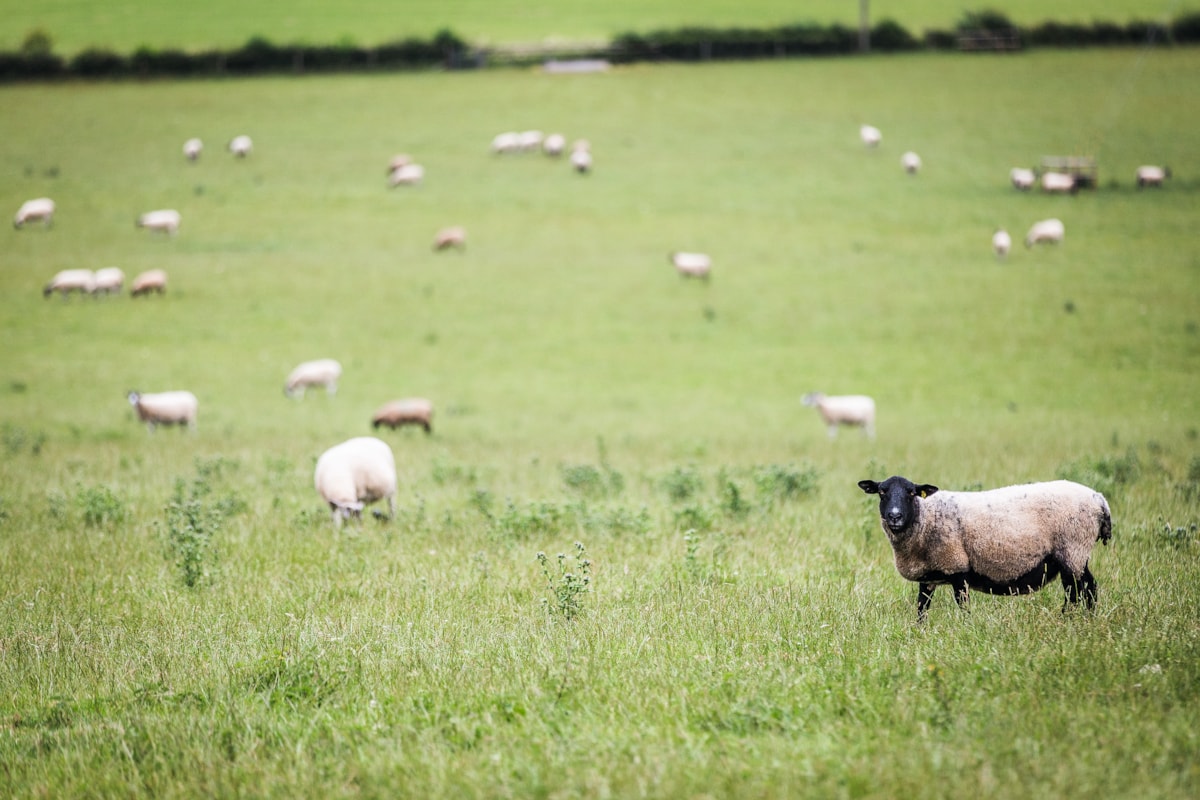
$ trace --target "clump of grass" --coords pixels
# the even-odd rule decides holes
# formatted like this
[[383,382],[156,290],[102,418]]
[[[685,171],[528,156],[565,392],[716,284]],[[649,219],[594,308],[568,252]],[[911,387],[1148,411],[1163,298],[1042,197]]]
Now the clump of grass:
[[819,472],[815,467],[799,467],[789,464],[770,464],[757,466],[754,471],[754,481],[759,495],[766,503],[771,504],[777,501],[788,501],[806,497],[816,492],[818,486]]
[[1178,485],[1179,490],[1190,499],[1195,499],[1200,496],[1200,456],[1194,456],[1190,462],[1185,476],[1183,482]]
[[1161,540],[1176,549],[1185,549],[1200,540],[1200,524],[1193,522],[1189,525],[1181,525],[1177,526],[1164,521],[1163,528],[1160,532]]
[[580,542],[575,542],[575,553],[572,557],[560,552],[557,556],[557,572],[551,570],[549,559],[544,552],[539,551],[536,556],[542,571],[550,596],[541,600],[542,604],[550,614],[560,616],[567,620],[573,620],[583,612],[583,596],[591,591],[590,567],[592,562],[586,556],[585,546]]
[[27,449],[34,455],[39,455],[46,440],[46,435],[39,431],[27,431],[25,428],[6,422],[0,430],[0,440],[3,444],[4,451],[9,457],[21,454]]
[[602,497],[620,493],[624,487],[624,480],[620,472],[606,465],[596,466],[589,464],[561,466],[560,473],[566,486],[582,495],[589,497]]
[[500,514],[492,518],[494,530],[505,538],[524,539],[534,535],[556,533],[562,529],[569,515],[567,510],[553,503],[541,501],[533,501],[519,507],[513,500],[508,499],[504,509]]
[[124,501],[108,486],[82,487],[76,497],[76,503],[82,511],[85,525],[92,528],[109,528],[124,522],[128,514]]
[[246,504],[231,492],[215,498],[213,483],[226,472],[237,468],[237,461],[218,457],[211,459],[196,458],[197,476],[189,483],[181,478],[176,480],[172,497],[165,508],[167,552],[175,561],[184,585],[194,587],[214,577],[216,570],[216,550],[213,544],[214,537],[221,529],[224,519],[246,509]]
[[661,483],[669,498],[675,502],[682,502],[693,498],[703,490],[703,480],[697,470],[691,467],[676,467],[662,479]]
[[289,649],[282,649],[263,656],[258,663],[248,670],[246,682],[251,691],[262,696],[269,707],[307,705],[320,706],[336,693],[346,681],[346,668],[329,664],[323,654],[308,652],[296,653]]

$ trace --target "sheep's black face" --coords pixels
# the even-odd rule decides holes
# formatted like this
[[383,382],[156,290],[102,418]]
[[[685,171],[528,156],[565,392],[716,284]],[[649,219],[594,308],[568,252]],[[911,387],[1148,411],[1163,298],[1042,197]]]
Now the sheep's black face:
[[938,487],[926,484],[918,485],[898,475],[879,483],[869,480],[860,481],[858,485],[866,493],[880,495],[880,514],[883,524],[894,534],[901,534],[908,530],[918,519],[918,498],[924,498],[938,491]]

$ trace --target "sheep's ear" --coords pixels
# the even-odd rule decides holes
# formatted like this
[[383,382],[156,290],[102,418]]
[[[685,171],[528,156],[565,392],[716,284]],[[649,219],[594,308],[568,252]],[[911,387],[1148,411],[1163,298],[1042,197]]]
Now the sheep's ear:
[[916,487],[917,492],[920,497],[925,498],[935,493],[939,490],[937,486],[927,484],[923,484]]
[[870,480],[860,480],[857,485],[867,494],[879,494],[879,485],[877,482]]

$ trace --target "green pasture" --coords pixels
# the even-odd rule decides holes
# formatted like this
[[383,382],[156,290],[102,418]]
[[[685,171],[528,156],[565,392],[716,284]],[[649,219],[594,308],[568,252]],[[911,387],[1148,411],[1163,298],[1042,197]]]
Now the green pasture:
[[[446,27],[473,44],[604,41],[618,34],[697,25],[758,27],[807,22],[858,25],[860,4],[854,0],[815,0],[797,4],[774,0],[646,0],[525,2],[521,0],[355,0],[333,3],[316,0],[237,2],[230,0],[212,0],[203,4],[118,0],[102,3],[54,0],[36,3],[0,1],[5,21],[0,49],[17,49],[27,33],[38,28],[50,34],[62,53],[73,54],[91,46],[130,52],[141,46],[194,50],[241,45],[253,36],[263,36],[274,42],[320,44],[347,41],[370,46],[410,36],[425,38]],[[917,34],[926,29],[951,29],[966,10],[1001,9],[1016,23],[1031,26],[1048,19],[1086,24],[1100,19],[1124,23],[1136,19],[1162,20],[1200,8],[1195,1],[1145,3],[1134,0],[1059,0],[1049,4],[1032,0],[1003,0],[965,4],[959,0],[912,0],[889,2],[870,3],[872,20],[891,18]]]
[[[627,68],[586,76],[529,71],[2,87],[0,91],[0,208],[46,194],[59,203],[54,226],[2,232],[0,285],[0,778],[8,796],[608,797],[1195,796],[1200,786],[1197,688],[1200,684],[1200,287],[1197,51],[1164,49],[969,57],[941,55]],[[1017,600],[976,595],[967,615],[940,589],[926,626],[914,625],[916,589],[896,574],[875,505],[854,483],[896,473],[954,490],[1071,476],[1106,492],[1114,513],[1114,541],[1093,554],[1100,608],[1062,615],[1059,586]],[[412,394],[435,401],[434,432],[385,431],[401,472],[397,519],[334,530],[311,483],[314,460],[329,445],[365,433],[378,404]],[[42,298],[42,287],[58,269],[168,270],[164,298]],[[1101,186],[1069,198],[1014,191],[1008,169],[1071,153],[1097,156]],[[491,156],[493,135],[533,127],[591,141],[596,170],[585,177],[542,155]],[[800,396],[809,391],[872,394],[880,407],[876,439],[848,430],[832,441]],[[146,432],[124,399],[133,390],[191,389],[200,400],[198,430]],[[285,399],[283,378],[299,360],[337,357],[346,369],[337,395]],[[711,253],[711,282],[682,280],[666,261],[672,249]],[[387,189],[384,167],[400,151],[426,166],[423,185]],[[1019,242],[1034,220],[1055,216],[1067,226],[1062,246],[1026,249]],[[166,206],[183,213],[175,239],[134,229],[137,214]],[[1137,190],[1132,173],[1141,163],[1169,164],[1174,176],[1162,190]],[[432,252],[434,232],[453,223],[469,231],[465,252]],[[254,137],[253,156],[235,162],[223,144],[241,132]],[[989,249],[997,226],[1018,241],[1005,261]],[[883,145],[868,152],[857,139],[862,122],[882,128]],[[193,135],[207,144],[196,164],[179,149]],[[908,148],[925,160],[917,177],[899,168]]]

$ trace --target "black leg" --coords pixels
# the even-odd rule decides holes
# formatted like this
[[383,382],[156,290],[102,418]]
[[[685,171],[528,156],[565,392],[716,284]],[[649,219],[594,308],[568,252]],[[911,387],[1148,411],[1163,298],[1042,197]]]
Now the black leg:
[[924,622],[931,603],[933,593],[936,588],[936,584],[921,582],[919,586],[917,609],[918,622]]
[[1089,610],[1094,609],[1098,599],[1098,588],[1094,577],[1086,565],[1080,582],[1083,598],[1086,606]]
[[969,587],[965,578],[963,579],[957,579],[952,582],[955,595],[955,600],[958,606],[965,611],[969,609]]

